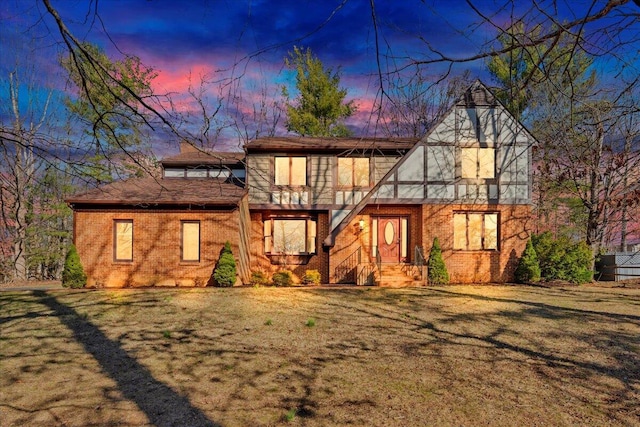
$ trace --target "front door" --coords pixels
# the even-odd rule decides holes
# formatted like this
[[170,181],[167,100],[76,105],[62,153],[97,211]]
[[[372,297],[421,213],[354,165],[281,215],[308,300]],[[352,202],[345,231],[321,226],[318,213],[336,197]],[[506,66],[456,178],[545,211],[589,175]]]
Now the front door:
[[378,249],[380,253],[380,258],[383,263],[398,263],[400,260],[400,241],[401,237],[400,230],[400,218],[396,217],[386,218],[383,217],[378,219]]

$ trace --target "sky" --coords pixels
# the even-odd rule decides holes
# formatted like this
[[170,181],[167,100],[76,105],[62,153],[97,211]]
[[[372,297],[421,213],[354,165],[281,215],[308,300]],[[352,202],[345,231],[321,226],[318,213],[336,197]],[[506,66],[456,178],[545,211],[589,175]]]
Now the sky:
[[[248,113],[260,99],[263,87],[270,98],[275,98],[281,85],[293,86],[293,74],[285,69],[283,59],[294,46],[309,47],[324,64],[341,72],[341,84],[359,107],[358,113],[346,123],[358,133],[365,132],[380,85],[380,70],[401,68],[414,60],[432,60],[441,55],[454,58],[467,58],[486,50],[494,41],[499,26],[504,27],[516,16],[531,16],[531,3],[488,0],[473,1],[476,11],[466,1],[408,0],[208,0],[50,0],[64,21],[78,38],[99,45],[111,58],[120,58],[123,53],[138,56],[145,65],[153,67],[159,73],[152,83],[156,93],[171,94],[177,109],[186,113],[196,108],[185,96],[189,84],[204,78],[211,83],[205,97],[212,107],[218,94],[216,83],[239,77],[242,101],[232,105],[226,104],[225,114]],[[56,25],[40,0],[1,0],[0,6],[0,88],[4,100],[8,95],[7,75],[15,68],[33,71],[37,99],[41,104],[48,89],[55,90],[56,105],[51,110],[64,115],[60,99],[73,93],[58,63],[58,57],[65,52]],[[542,19],[545,13],[560,20],[572,20],[587,13],[591,1],[539,0],[543,10],[534,12]],[[452,65],[453,75],[469,70],[471,76],[492,84],[483,59]],[[627,47],[635,58],[624,63],[632,71],[638,72],[638,21],[623,36],[635,41]],[[616,58],[603,57],[600,64],[606,72],[620,69],[625,56],[618,52]],[[446,70],[448,64],[433,63],[422,68],[427,75],[438,76]],[[233,146],[238,138],[227,128],[221,135]],[[177,150],[177,141],[173,140],[161,150]],[[170,135],[160,134],[151,137],[171,139]],[[640,10],[630,2],[626,10]],[[483,23],[483,17],[491,17],[492,24]],[[603,1],[598,1],[595,9],[602,8]],[[219,116],[221,123],[230,121]],[[375,26],[372,10],[375,6]]]

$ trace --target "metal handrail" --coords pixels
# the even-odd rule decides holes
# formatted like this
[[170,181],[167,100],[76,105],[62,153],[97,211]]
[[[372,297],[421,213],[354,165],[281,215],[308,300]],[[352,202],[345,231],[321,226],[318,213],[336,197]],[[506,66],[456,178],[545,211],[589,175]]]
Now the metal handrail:
[[358,248],[346,258],[339,264],[334,268],[334,274],[338,283],[345,283],[342,281],[346,279],[350,273],[352,276],[352,281],[356,283],[357,279],[356,274],[353,272],[361,262],[361,248]]
[[382,262],[380,252],[377,247],[378,246],[374,246],[375,254],[375,260],[378,271],[380,282],[382,279],[382,265],[381,267]]
[[414,257],[413,264],[416,268],[418,272],[419,276],[421,280],[425,279],[425,269],[427,264],[426,259],[424,256],[423,249],[421,246],[415,246],[414,251]]
[[422,267],[426,264],[426,260],[423,253],[423,248],[420,246],[415,246],[414,251],[414,264],[418,267]]
[[368,263],[363,265],[358,274],[356,281],[356,285],[374,285],[374,280],[373,276],[374,270],[371,264]]

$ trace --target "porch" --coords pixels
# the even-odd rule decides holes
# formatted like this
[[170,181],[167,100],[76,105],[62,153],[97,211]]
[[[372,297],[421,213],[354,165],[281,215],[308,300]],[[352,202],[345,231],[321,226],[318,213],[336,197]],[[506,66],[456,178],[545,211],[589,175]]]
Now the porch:
[[399,262],[383,262],[379,251],[374,251],[376,254],[373,260],[363,256],[363,248],[358,248],[344,260],[334,268],[333,275],[336,283],[345,284],[354,284],[360,286],[376,286],[396,288],[426,286],[427,282],[426,271],[426,260],[421,247],[415,245],[411,261]]

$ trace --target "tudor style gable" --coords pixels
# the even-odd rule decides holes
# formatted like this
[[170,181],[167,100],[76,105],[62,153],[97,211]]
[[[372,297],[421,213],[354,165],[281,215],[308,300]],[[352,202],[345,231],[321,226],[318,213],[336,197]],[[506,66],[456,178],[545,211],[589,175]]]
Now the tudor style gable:
[[372,197],[376,203],[416,202],[423,203],[453,203],[529,204],[531,197],[531,148],[536,142],[530,134],[495,98],[481,82],[477,81],[430,132],[383,178]]

